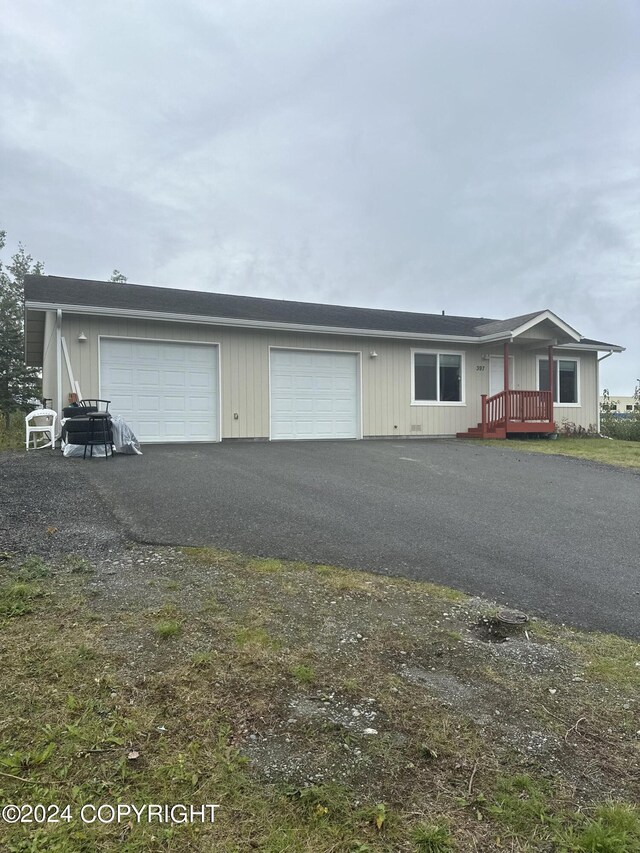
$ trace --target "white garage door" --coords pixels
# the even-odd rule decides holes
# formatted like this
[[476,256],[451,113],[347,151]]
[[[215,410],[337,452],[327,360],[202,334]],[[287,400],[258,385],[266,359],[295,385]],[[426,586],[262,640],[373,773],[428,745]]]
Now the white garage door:
[[273,349],[270,356],[271,420],[271,439],[337,439],[356,438],[360,436],[358,425],[358,363],[356,354]]
[[218,441],[218,350],[216,346],[123,339],[102,338],[100,344],[100,357],[101,397],[111,401],[110,411],[121,415],[129,423],[140,440],[144,442],[169,442]]

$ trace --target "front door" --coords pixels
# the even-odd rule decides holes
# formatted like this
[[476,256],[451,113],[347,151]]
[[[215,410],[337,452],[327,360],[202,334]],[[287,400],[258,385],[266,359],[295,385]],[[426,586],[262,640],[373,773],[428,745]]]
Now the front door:
[[[492,396],[504,390],[504,358],[501,356],[490,356],[489,386],[489,396]],[[513,389],[514,364],[513,356],[509,356],[509,387]]]

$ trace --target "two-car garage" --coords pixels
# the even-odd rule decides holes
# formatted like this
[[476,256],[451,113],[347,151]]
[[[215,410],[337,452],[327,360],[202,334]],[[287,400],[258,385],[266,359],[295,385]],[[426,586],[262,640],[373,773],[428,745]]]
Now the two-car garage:
[[[100,396],[111,401],[111,411],[122,415],[143,442],[175,442],[218,441],[221,436],[221,410],[225,400],[220,401],[220,349],[219,345],[110,337],[101,337],[99,352],[100,378]],[[359,353],[269,347],[269,437],[274,440],[326,439],[360,439],[360,402]]]

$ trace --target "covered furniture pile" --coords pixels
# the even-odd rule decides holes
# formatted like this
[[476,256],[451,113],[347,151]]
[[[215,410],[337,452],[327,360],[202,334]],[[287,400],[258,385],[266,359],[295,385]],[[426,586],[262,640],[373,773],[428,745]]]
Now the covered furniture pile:
[[27,414],[25,418],[26,442],[26,450],[48,447],[55,450],[57,438],[60,438],[60,448],[65,457],[87,457],[87,450],[90,457],[104,457],[113,456],[114,452],[126,455],[142,455],[139,440],[127,422],[118,414],[113,415],[109,411],[110,401],[101,399],[84,399],[78,402],[75,395],[69,395],[73,397],[73,402],[62,410],[62,417],[59,422],[56,411],[46,405],[50,401],[42,401],[41,407]]
[[[79,404],[65,407],[63,411],[62,432],[62,448],[65,455],[78,455],[76,448],[83,448],[83,458],[86,458],[88,447],[90,451],[90,456],[93,456],[94,448],[100,448],[100,455],[104,454],[105,458],[113,454],[114,444],[113,436],[112,419],[108,409],[110,401],[98,399],[84,399]],[[70,448],[74,448],[74,452],[67,452]]]

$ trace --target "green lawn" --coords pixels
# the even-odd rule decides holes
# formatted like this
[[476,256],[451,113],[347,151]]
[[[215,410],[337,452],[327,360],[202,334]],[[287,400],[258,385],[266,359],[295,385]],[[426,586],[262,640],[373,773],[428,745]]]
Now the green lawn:
[[555,442],[547,439],[531,440],[518,440],[496,441],[490,440],[479,442],[483,444],[512,450],[570,456],[627,468],[640,468],[640,442],[630,442],[613,439],[589,438],[567,438],[559,437]]

